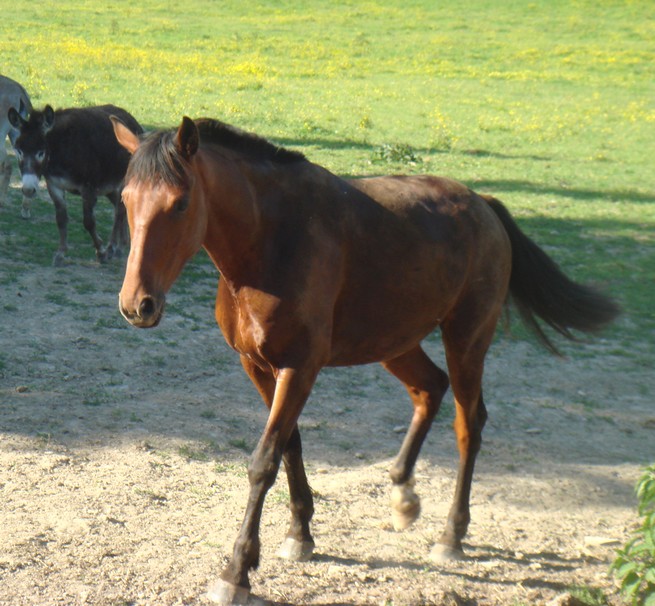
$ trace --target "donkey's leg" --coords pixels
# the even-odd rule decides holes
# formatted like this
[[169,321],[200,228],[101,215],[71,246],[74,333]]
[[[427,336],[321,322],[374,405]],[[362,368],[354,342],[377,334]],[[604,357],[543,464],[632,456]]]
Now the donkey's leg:
[[[280,557],[297,561],[306,561],[311,558],[315,545],[310,532],[310,523],[314,513],[313,496],[307,480],[302,457],[302,448],[299,430],[296,425],[283,451],[283,458],[289,487],[291,519],[289,529],[285,540],[278,551]],[[255,385],[269,409],[272,405],[275,388],[275,380],[272,373],[263,371],[248,358],[242,355],[241,360],[244,368]]]
[[97,196],[95,190],[91,189],[82,190],[83,212],[83,223],[85,228],[91,237],[96,251],[96,256],[99,262],[103,263],[107,261],[107,253],[103,246],[102,239],[97,235],[95,215],[94,211],[97,200]]
[[275,392],[267,424],[252,457],[248,470],[250,490],[247,506],[243,522],[234,545],[232,558],[221,574],[221,579],[209,589],[208,596],[211,600],[221,604],[244,603],[248,598],[250,587],[248,576],[249,570],[258,566],[260,553],[259,527],[266,493],[274,483],[286,444],[294,431],[300,413],[315,381],[319,369],[294,369],[286,368],[277,372]]
[[27,197],[28,196],[23,195],[22,200],[21,213],[21,217],[26,220],[31,218],[31,198]]
[[394,485],[392,491],[392,520],[395,530],[401,530],[409,526],[418,518],[420,511],[420,500],[413,490],[413,470],[421,447],[448,387],[448,376],[430,360],[421,347],[416,348],[397,358],[383,363],[385,368],[403,382],[412,400],[414,411],[413,418],[396,460],[390,471],[391,478]]
[[121,256],[122,246],[127,246],[128,236],[128,230],[126,216],[126,210],[121,198],[120,190],[115,190],[106,195],[114,208],[114,217],[109,245],[107,248],[107,259]]
[[486,319],[482,325],[476,323],[473,317],[444,323],[442,329],[450,379],[455,401],[455,415],[454,428],[456,435],[459,454],[459,465],[454,498],[448,517],[445,529],[431,552],[431,558],[436,561],[445,561],[463,557],[462,540],[466,534],[470,520],[470,511],[469,506],[471,487],[476,457],[480,449],[482,431],[487,418],[487,414],[482,395],[482,379],[485,356],[494,334],[497,317],[496,313]]
[[65,261],[65,256],[68,249],[67,238],[67,231],[68,217],[66,204],[65,191],[47,182],[47,189],[55,207],[56,219],[60,240],[59,247],[54,256],[53,261],[53,265],[58,266],[63,265]]
[[10,184],[12,169],[10,161],[5,150],[5,135],[0,138],[0,207],[2,207],[8,198],[8,189]]

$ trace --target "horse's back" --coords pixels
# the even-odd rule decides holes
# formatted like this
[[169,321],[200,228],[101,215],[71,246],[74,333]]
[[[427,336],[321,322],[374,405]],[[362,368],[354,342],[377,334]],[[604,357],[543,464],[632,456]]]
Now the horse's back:
[[[505,299],[510,267],[510,248],[504,229],[484,199],[456,181],[430,176],[410,177],[376,177],[347,181],[361,196],[351,194],[342,211],[345,248],[343,278],[340,295],[337,299],[335,318],[333,364],[347,364],[359,356],[365,360],[386,359],[401,352],[422,339],[446,318],[464,296],[476,296],[479,289],[485,296],[501,302]],[[374,345],[366,335],[378,335]]]

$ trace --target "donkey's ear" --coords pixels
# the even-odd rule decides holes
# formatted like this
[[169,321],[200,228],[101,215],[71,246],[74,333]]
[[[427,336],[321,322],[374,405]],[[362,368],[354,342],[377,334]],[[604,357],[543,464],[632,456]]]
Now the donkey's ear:
[[46,105],[43,111],[43,116],[42,127],[44,134],[51,130],[54,124],[55,120],[55,114],[53,109],[50,105]]
[[199,135],[198,130],[193,120],[188,117],[184,116],[175,138],[175,145],[179,153],[187,160],[188,160],[197,152],[199,144]]
[[18,113],[14,107],[10,107],[7,117],[11,126],[18,130],[20,130],[23,124],[27,123],[26,122],[23,117]]
[[117,139],[121,146],[123,146],[130,154],[134,154],[140,145],[140,141],[137,135],[132,132],[119,118],[113,115],[110,115],[110,119],[112,123],[114,132]]

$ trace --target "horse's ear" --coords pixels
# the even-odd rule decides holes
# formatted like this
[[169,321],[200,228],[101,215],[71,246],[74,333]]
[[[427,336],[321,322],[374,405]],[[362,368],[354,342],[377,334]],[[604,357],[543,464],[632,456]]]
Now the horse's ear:
[[132,132],[119,118],[113,115],[110,115],[110,119],[112,123],[114,132],[117,139],[121,146],[123,146],[130,154],[134,154],[140,145],[140,141],[137,135]]
[[25,119],[19,114],[14,107],[10,107],[7,117],[11,126],[18,130],[21,130],[22,125],[26,123]]
[[43,115],[42,128],[44,134],[51,130],[54,124],[55,120],[55,114],[53,109],[50,105],[46,105],[43,111]]
[[199,144],[199,135],[198,130],[193,120],[186,116],[184,116],[175,138],[175,145],[179,153],[188,161],[197,151]]

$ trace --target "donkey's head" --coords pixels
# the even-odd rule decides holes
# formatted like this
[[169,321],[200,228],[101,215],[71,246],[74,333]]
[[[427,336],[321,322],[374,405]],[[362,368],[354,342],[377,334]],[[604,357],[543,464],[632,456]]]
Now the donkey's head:
[[22,177],[22,190],[24,196],[30,198],[34,196],[38,188],[39,181],[44,171],[48,161],[47,133],[52,129],[55,121],[55,113],[52,106],[48,105],[41,111],[32,111],[27,120],[14,108],[10,108],[8,114],[9,123],[19,132],[14,144],[15,151],[17,156]]

